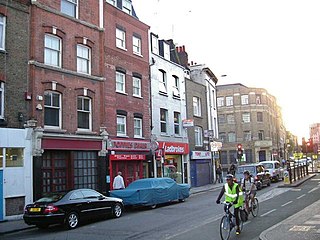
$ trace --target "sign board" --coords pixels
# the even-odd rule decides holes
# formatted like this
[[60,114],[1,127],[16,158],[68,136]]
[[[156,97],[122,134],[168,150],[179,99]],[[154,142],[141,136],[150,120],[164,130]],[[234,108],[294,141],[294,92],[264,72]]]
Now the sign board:
[[192,119],[186,119],[182,120],[182,125],[184,128],[193,127],[194,125],[194,120]]
[[222,147],[222,142],[220,142],[212,141],[214,142],[210,142],[210,147],[212,152],[215,151],[217,151],[221,149]]

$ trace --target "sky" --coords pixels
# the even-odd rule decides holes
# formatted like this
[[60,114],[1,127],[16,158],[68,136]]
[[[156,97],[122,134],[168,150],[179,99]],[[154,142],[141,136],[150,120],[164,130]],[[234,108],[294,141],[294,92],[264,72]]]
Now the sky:
[[172,39],[177,46],[184,45],[189,56],[189,60],[199,64],[206,64],[218,78],[218,85],[240,83],[248,87],[264,88],[270,94],[277,98],[277,104],[281,107],[284,124],[287,130],[298,137],[299,141],[304,137],[309,138],[309,126],[314,123],[320,123],[320,112],[317,107],[319,103],[320,79],[320,0],[314,0],[178,0],[132,0],[137,15],[140,20],[150,26],[150,31],[158,34],[160,39]]

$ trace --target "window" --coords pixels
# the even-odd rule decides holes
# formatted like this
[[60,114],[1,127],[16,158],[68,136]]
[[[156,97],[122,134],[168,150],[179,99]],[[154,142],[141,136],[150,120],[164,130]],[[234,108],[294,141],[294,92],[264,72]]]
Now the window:
[[117,28],[116,31],[116,46],[119,48],[126,49],[126,44],[125,39],[126,35],[125,31],[121,30]]
[[116,91],[118,92],[125,93],[125,74],[121,72],[118,72],[117,70],[116,75]]
[[77,6],[78,8],[77,0],[61,0],[61,12],[68,15],[76,18],[77,16]]
[[251,131],[244,131],[244,141],[251,141]]
[[178,112],[174,112],[174,134],[176,135],[180,135],[180,121],[181,123],[180,118],[180,113]]
[[201,147],[202,145],[203,147],[203,132],[201,127],[197,126],[195,126],[195,146]]
[[126,116],[121,115],[117,115],[117,136],[126,136]]
[[44,95],[44,125],[48,127],[61,127],[61,95],[57,93],[53,92],[45,92]]
[[249,100],[248,95],[242,95],[241,98],[241,103],[242,105],[246,105],[249,104]]
[[261,112],[257,112],[257,122],[263,122],[263,113]]
[[261,140],[259,141],[264,140],[264,131],[263,130],[259,130],[258,135],[258,140]]
[[163,41],[163,46],[164,56],[163,56],[166,60],[170,60],[170,48],[169,44],[168,44],[164,42]]
[[131,14],[132,10],[131,2],[127,0],[123,0],[122,3],[122,10],[128,14],[132,15]]
[[74,174],[74,188],[77,189],[84,188],[97,189],[98,185],[98,173],[97,154],[96,152],[76,151],[73,154],[74,164],[74,170],[73,168]]
[[235,119],[233,114],[227,114],[227,123],[230,124],[234,124],[235,123]]
[[107,2],[114,6],[116,6],[116,0],[107,0]]
[[78,97],[77,109],[78,119],[78,129],[92,130],[91,129],[92,116],[91,103],[91,99],[86,97]]
[[200,118],[201,114],[201,99],[198,97],[193,97],[193,112],[194,116],[199,116]]
[[226,133],[224,132],[220,132],[219,134],[219,138],[221,141],[222,142],[226,142]]
[[141,39],[137,37],[133,36],[133,53],[138,55],[142,55],[141,50]]
[[227,96],[226,99],[226,106],[233,106],[233,96]]
[[61,42],[60,38],[50,35],[45,35],[44,54],[44,63],[50,65],[54,66],[61,67]]
[[173,75],[173,77],[172,75],[174,83],[173,90],[173,96],[178,97],[180,97],[180,85],[179,78],[177,76]]
[[218,97],[217,99],[217,103],[218,107],[220,107],[224,106],[224,97]]
[[77,72],[88,74],[92,73],[91,72],[91,57],[90,48],[87,47],[82,45],[77,45]]
[[142,138],[142,119],[140,118],[134,118],[134,137],[137,138]]
[[228,135],[228,142],[236,142],[236,134],[233,132],[229,132]]
[[6,148],[6,167],[23,167],[24,165],[24,149],[22,148]]
[[2,82],[0,82],[0,118],[4,118],[4,83]]
[[159,80],[159,91],[165,93],[167,93],[167,75],[165,71],[163,70],[159,70],[159,75],[160,73]]
[[133,77],[133,96],[141,97],[141,79],[136,77]]
[[251,122],[250,121],[250,113],[243,113],[242,116],[242,122],[247,123]]
[[162,134],[167,134],[167,127],[168,115],[168,111],[165,109],[160,109],[160,129]]
[[151,41],[152,47],[152,53],[159,55],[159,45],[158,38],[154,35],[153,34],[151,39],[152,43]]
[[256,94],[256,104],[261,104],[261,95],[260,94]]
[[223,124],[226,123],[226,116],[221,114],[219,115],[218,116],[218,122],[219,124]]
[[0,49],[4,50],[5,48],[5,32],[6,22],[6,18],[4,16],[0,15]]

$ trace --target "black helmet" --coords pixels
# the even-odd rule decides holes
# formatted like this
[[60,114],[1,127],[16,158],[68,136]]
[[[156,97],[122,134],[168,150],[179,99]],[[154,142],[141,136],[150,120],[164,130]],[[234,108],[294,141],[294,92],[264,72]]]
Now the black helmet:
[[246,170],[242,173],[245,174],[250,175],[250,172],[247,170]]
[[226,176],[226,180],[233,179],[235,177],[231,174],[227,174]]

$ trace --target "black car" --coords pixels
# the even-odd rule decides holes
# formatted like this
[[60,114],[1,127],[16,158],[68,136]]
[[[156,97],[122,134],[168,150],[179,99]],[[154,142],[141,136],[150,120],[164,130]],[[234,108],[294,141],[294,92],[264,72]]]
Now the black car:
[[63,193],[52,193],[48,194],[31,204],[26,205],[24,212],[23,218],[26,224],[31,225],[35,225],[40,228],[45,228],[53,224],[64,224],[69,229],[73,229],[77,227],[80,221],[108,215],[109,214],[118,219],[122,215],[123,207],[123,202],[120,198],[107,197],[96,191],[91,189],[78,189]]

